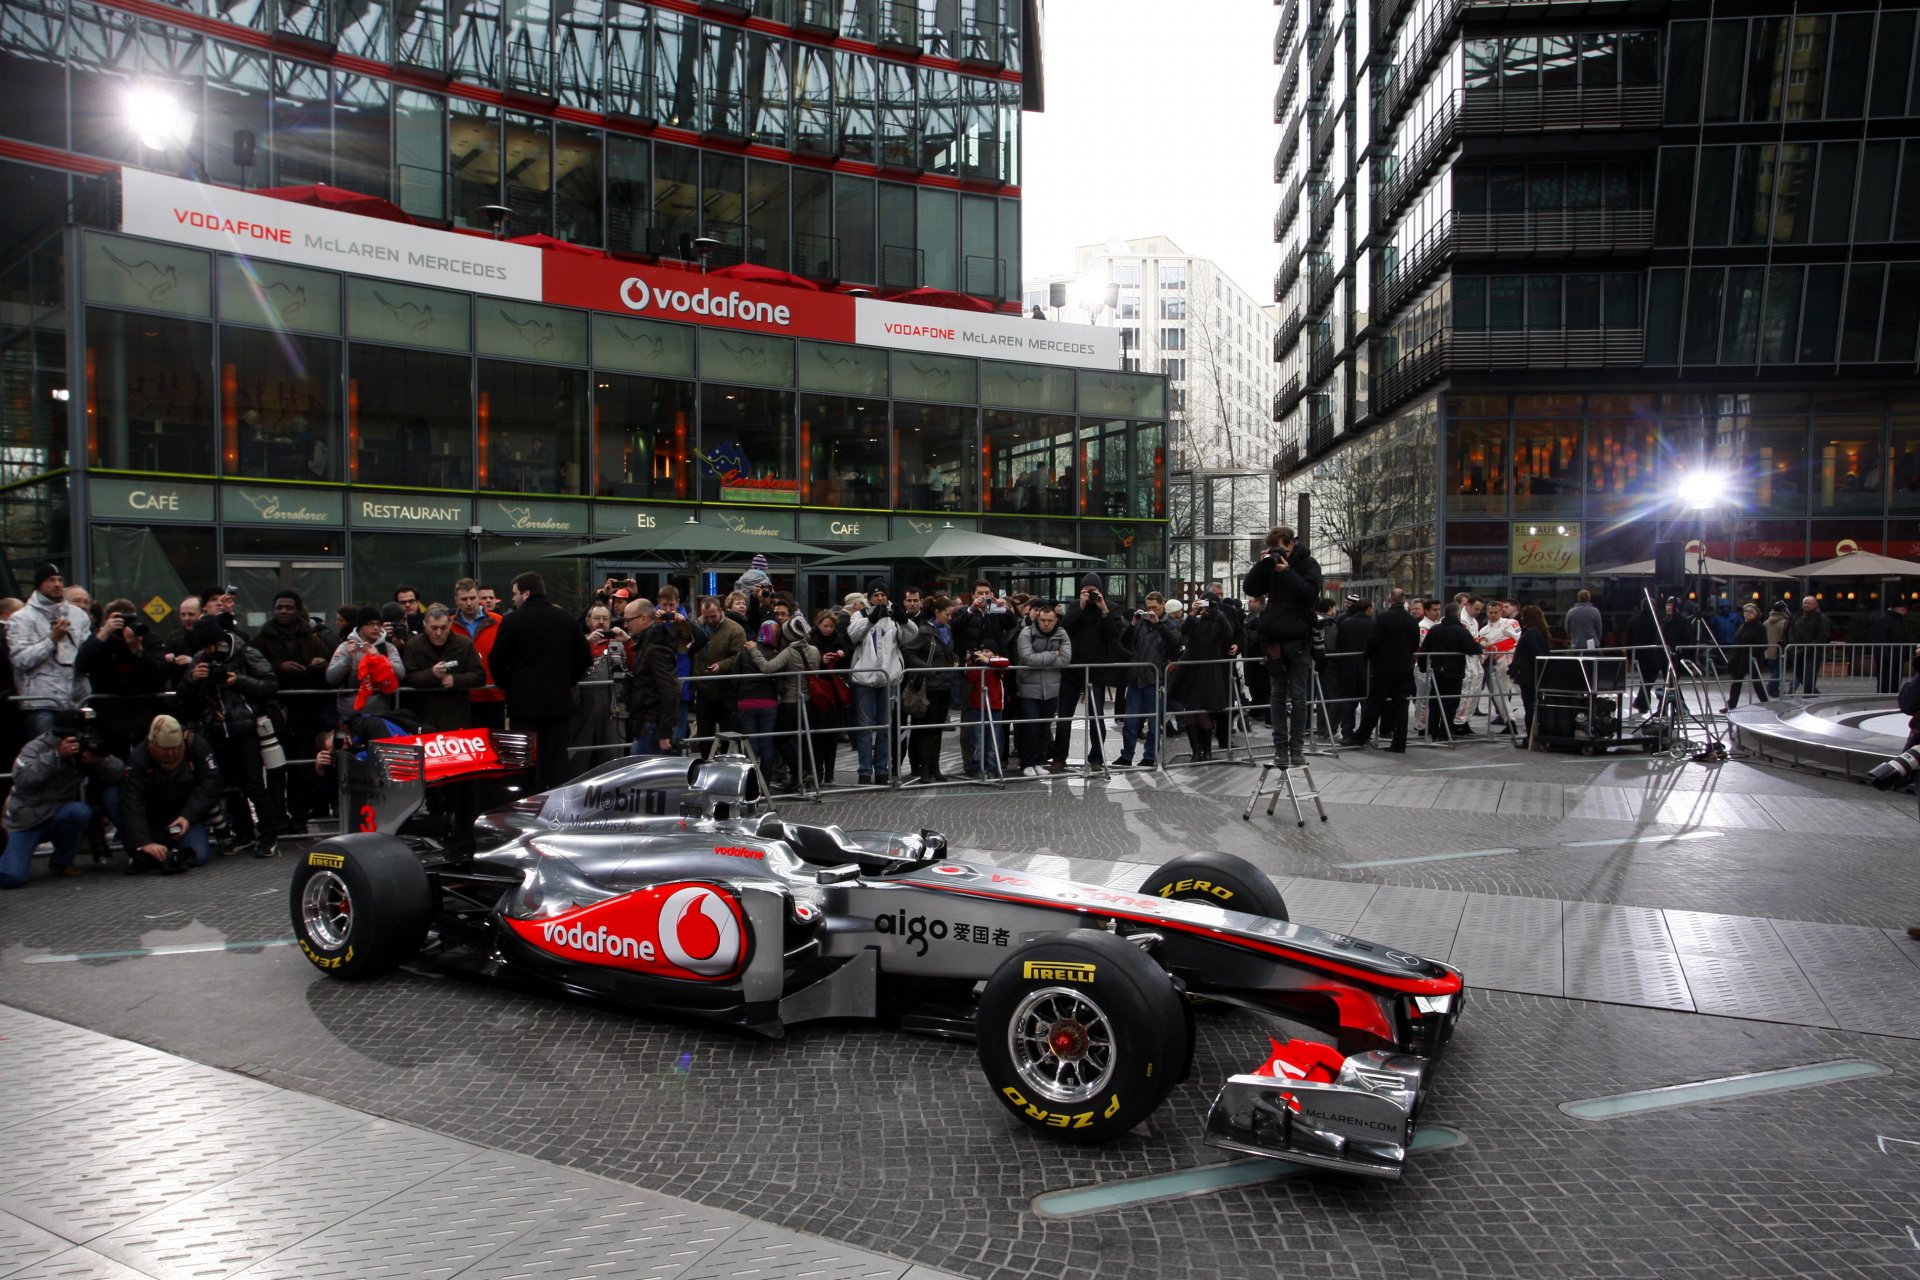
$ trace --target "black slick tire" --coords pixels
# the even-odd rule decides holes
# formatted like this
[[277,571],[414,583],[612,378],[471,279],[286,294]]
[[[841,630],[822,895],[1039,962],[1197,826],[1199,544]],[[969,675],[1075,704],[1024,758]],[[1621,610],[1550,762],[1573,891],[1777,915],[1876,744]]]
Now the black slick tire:
[[1141,947],[1104,931],[1080,930],[1037,939],[1012,952],[986,983],[976,1016],[978,1055],[991,1092],[1024,1126],[1077,1144],[1107,1141],[1128,1132],[1153,1112],[1183,1073],[1190,1047],[1190,1025],[1175,981]]
[[298,857],[290,889],[290,913],[297,942],[306,959],[329,976],[347,980],[367,979],[390,971],[418,954],[434,914],[434,891],[418,858],[404,842],[384,834],[350,834],[313,843]]
[[1141,884],[1139,892],[1177,901],[1189,901],[1284,921],[1289,919],[1283,896],[1275,885],[1248,860],[1223,852],[1205,851],[1182,855],[1160,866]]

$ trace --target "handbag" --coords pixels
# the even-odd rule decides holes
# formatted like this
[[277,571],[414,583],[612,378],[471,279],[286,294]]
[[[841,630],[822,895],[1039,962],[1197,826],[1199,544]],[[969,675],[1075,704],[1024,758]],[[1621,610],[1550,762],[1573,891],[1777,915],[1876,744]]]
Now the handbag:
[[926,714],[930,708],[930,701],[923,679],[910,678],[902,683],[899,697],[902,714],[910,716]]

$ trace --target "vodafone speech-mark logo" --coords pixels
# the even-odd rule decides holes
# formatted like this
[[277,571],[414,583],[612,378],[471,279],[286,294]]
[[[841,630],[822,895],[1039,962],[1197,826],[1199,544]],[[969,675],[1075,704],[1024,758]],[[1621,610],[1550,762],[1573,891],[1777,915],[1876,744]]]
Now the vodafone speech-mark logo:
[[521,939],[547,954],[566,960],[668,977],[712,981],[737,976],[746,958],[744,921],[737,898],[713,885],[679,883],[639,890],[541,920],[506,919],[506,924]]
[[636,276],[622,280],[619,293],[622,304],[631,311],[690,315],[749,323],[790,327],[792,320],[790,308],[785,305],[760,302],[745,298],[737,289],[721,294],[706,286],[694,291],[649,285],[644,279]]
[[470,772],[497,768],[501,764],[488,729],[477,729],[426,734],[382,740],[422,748],[426,769],[426,777],[429,781]]

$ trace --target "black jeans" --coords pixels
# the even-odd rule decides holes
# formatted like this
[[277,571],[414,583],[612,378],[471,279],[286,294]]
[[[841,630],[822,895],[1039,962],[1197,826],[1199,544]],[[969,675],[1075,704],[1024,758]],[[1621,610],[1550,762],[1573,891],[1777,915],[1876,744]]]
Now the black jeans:
[[1270,694],[1269,713],[1275,750],[1301,751],[1309,728],[1309,699],[1312,670],[1311,655],[1303,649],[1278,661],[1269,660],[1267,667]]
[[257,813],[257,834],[267,840],[276,839],[285,829],[287,819],[266,784],[258,738],[247,736],[213,736],[210,740],[212,751],[224,777],[229,827],[236,839],[247,841],[255,838]]
[[1755,700],[1762,705],[1768,701],[1765,676],[1760,667],[1760,660],[1748,652],[1741,652],[1735,658],[1735,675],[1730,685],[1726,706],[1730,710],[1738,705],[1743,685],[1751,681],[1753,687]]
[[527,733],[533,738],[536,754],[536,780],[541,791],[551,790],[564,785],[572,778],[573,771],[568,752],[571,716],[517,716],[512,717],[512,731]]
[[1059,718],[1054,731],[1052,747],[1052,762],[1064,765],[1068,755],[1076,705],[1084,692],[1088,708],[1088,733],[1086,761],[1090,766],[1103,763],[1104,727],[1106,686],[1098,681],[1087,681],[1087,672],[1070,670],[1062,673],[1057,712]]
[[1409,702],[1415,693],[1412,673],[1386,674],[1376,673],[1371,674],[1369,695],[1356,735],[1363,741],[1372,736],[1377,725],[1382,733],[1390,737],[1392,750],[1405,751]]

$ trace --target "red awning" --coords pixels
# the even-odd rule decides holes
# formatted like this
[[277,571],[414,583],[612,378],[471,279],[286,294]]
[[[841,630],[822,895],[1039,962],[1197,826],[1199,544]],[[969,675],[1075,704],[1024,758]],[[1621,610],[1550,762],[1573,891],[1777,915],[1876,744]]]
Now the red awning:
[[819,288],[817,284],[798,275],[753,263],[740,263],[710,271],[710,276],[750,282],[777,284],[818,292]]
[[255,190],[252,194],[381,219],[410,224],[415,221],[396,205],[384,199],[325,184],[308,184]]
[[922,287],[889,296],[887,300],[898,302],[976,312],[991,312],[995,310],[994,304],[984,299],[960,292]]
[[567,241],[543,234],[537,233],[520,236],[510,237],[508,242],[552,251],[578,254],[599,257],[604,256],[601,250]]

